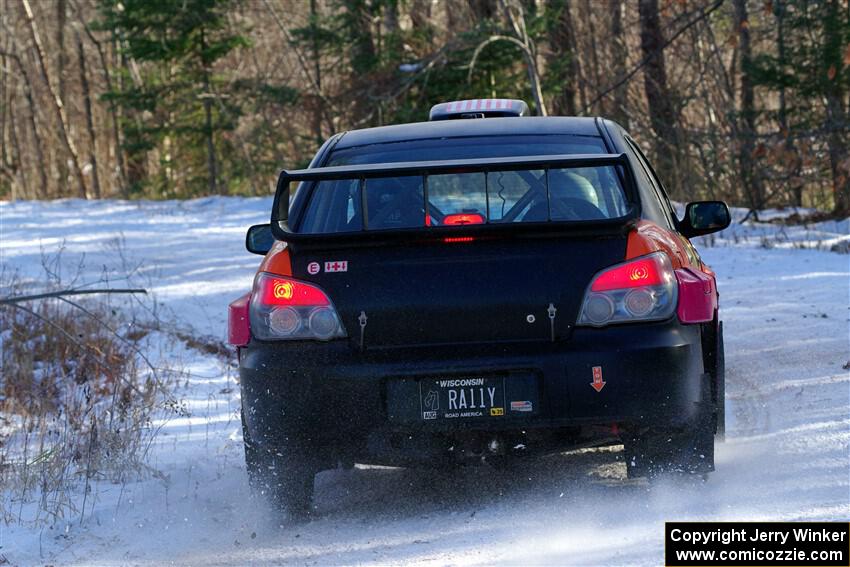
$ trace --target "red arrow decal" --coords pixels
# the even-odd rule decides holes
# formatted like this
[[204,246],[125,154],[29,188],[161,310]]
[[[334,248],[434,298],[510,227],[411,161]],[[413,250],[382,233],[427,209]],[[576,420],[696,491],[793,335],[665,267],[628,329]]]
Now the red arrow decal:
[[601,392],[601,391],[607,383],[602,379],[602,366],[596,366],[592,368],[593,380],[590,384],[597,392]]

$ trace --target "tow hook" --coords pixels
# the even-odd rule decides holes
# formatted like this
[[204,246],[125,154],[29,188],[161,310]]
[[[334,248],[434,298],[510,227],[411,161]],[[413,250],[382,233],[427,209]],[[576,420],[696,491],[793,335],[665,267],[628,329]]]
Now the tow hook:
[[365,350],[365,330],[367,323],[368,318],[364,311],[361,311],[358,317],[358,319],[360,330],[360,339],[359,343],[361,352]]
[[557,311],[553,303],[550,303],[547,309],[548,316],[550,321],[550,331],[551,341],[555,343],[555,319]]

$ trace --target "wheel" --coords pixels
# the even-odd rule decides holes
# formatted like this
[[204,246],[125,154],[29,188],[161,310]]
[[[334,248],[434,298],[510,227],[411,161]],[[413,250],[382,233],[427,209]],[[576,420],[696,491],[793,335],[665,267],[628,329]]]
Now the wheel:
[[[686,474],[705,475],[714,470],[714,451],[715,417],[712,403],[701,403],[697,418],[691,426],[679,428],[665,428],[651,429],[631,435],[624,442],[625,456],[628,478],[655,477],[665,474]],[[710,391],[710,385],[706,374],[704,382],[704,389]]]
[[298,520],[308,518],[311,512],[314,478],[319,469],[311,458],[304,451],[270,451],[255,444],[250,437],[243,414],[242,419],[244,449],[246,466],[250,488],[254,494],[269,503],[275,511],[288,514],[291,519]]

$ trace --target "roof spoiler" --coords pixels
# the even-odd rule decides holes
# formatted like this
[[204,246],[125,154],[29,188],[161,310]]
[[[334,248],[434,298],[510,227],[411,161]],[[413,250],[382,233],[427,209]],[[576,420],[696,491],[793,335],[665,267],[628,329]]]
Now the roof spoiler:
[[[554,155],[409,162],[324,167],[290,171],[284,170],[279,174],[271,217],[271,233],[279,240],[295,243],[324,243],[369,240],[383,240],[416,236],[435,236],[442,237],[484,235],[508,230],[514,233],[522,232],[585,231],[591,228],[596,232],[607,226],[618,230],[639,216],[639,203],[634,175],[626,154],[574,154],[570,155]],[[532,169],[562,169],[604,166],[617,166],[628,202],[633,204],[625,216],[612,219],[581,221],[555,221],[481,224],[457,226],[428,226],[399,229],[379,229],[321,234],[308,234],[295,232],[289,227],[290,197],[291,182],[314,182],[328,180],[359,179],[362,186],[365,179],[418,175],[426,176],[440,174],[527,170]]]
[[440,103],[433,106],[429,113],[429,121],[471,118],[502,117],[520,117],[529,115],[529,108],[524,101],[516,99],[475,99]]

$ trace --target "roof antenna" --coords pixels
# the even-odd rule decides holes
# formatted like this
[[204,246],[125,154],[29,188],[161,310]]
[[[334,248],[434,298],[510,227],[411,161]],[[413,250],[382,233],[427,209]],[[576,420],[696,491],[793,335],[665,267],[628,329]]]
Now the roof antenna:
[[552,302],[550,303],[547,309],[547,311],[550,322],[551,341],[555,343],[555,319],[557,310]]
[[363,351],[365,350],[365,326],[366,328],[368,318],[364,311],[361,311],[358,317],[358,320],[360,328],[360,350]]

